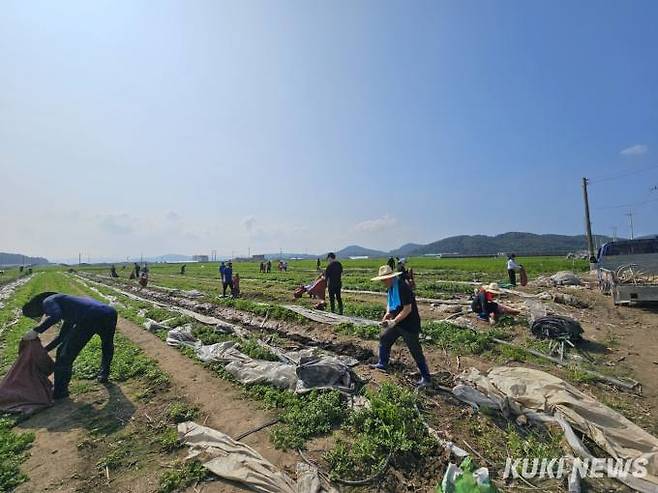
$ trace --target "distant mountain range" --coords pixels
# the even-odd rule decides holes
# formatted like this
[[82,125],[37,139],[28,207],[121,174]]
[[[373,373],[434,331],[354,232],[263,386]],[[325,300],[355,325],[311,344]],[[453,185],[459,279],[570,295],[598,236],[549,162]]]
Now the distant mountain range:
[[0,252],[0,266],[28,265],[39,265],[48,264],[49,262],[46,258],[38,257],[33,257],[25,256],[21,254]]
[[[475,235],[465,235],[450,237],[424,245],[409,243],[388,252],[370,249],[356,245],[351,245],[337,252],[337,256],[344,258],[357,256],[380,257],[396,256],[401,257],[437,254],[482,255],[513,252],[519,255],[526,255],[551,254],[558,255],[585,250],[587,246],[585,235],[572,236],[549,234],[538,234],[518,232],[508,232],[497,236]],[[602,243],[613,241],[611,237],[596,235],[596,243]]]
[[[337,256],[343,258],[365,256],[372,258],[420,256],[434,254],[455,254],[464,256],[475,255],[493,255],[513,252],[519,255],[560,255],[586,250],[586,240],[584,235],[573,236],[549,234],[538,234],[519,232],[508,232],[497,236],[475,235],[462,235],[447,238],[427,244],[408,243],[388,252],[355,245],[350,245],[336,252]],[[50,263],[46,258],[25,256],[18,254],[0,252],[0,266],[6,266],[27,264],[40,265]],[[326,253],[318,255],[312,254],[283,252],[265,254],[265,258],[274,260],[298,258],[313,259],[318,257],[322,259],[326,258]],[[192,255],[171,254],[143,257],[145,262],[188,262],[192,260]],[[108,258],[94,258],[92,263],[123,263],[122,259]],[[613,240],[609,237],[596,235],[595,244],[600,244]],[[58,261],[76,265],[78,259],[61,259]],[[218,260],[225,260],[229,257],[219,257]],[[132,257],[131,261],[140,260]]]

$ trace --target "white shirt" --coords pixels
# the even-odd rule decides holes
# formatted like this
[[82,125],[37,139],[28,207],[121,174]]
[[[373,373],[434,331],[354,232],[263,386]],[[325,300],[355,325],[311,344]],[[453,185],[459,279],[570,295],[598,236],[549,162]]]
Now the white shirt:
[[510,258],[507,262],[507,269],[510,270],[519,270],[520,268],[520,266],[516,263],[514,259]]

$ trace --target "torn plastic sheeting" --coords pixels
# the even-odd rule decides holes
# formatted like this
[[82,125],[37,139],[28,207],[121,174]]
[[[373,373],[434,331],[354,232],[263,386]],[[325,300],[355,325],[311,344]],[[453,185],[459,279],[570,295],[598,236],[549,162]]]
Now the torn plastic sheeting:
[[[307,348],[295,351],[283,351],[277,348],[273,348],[269,348],[276,354],[281,353],[284,359],[298,365],[305,361],[307,362],[313,359],[317,359],[323,354],[316,348]],[[350,356],[344,355],[332,355],[331,357],[339,360],[343,364],[350,367],[355,366],[359,364],[359,360]]]
[[[225,364],[224,369],[242,384],[266,383],[276,387],[301,393],[316,389],[327,389],[331,388],[348,391],[354,388],[353,375],[347,364],[340,357],[324,356],[315,356],[312,350],[304,350],[305,356],[299,356],[302,351],[291,353],[291,357],[286,358],[288,362],[256,360],[241,352],[236,342],[227,341],[210,345],[202,345],[191,335],[191,331],[178,328],[169,332],[167,343],[174,346],[182,345],[194,348],[199,359],[204,362],[219,362]],[[294,364],[295,358],[299,358],[299,364]]]
[[267,383],[281,389],[294,390],[297,386],[297,377],[294,366],[277,361],[271,361],[255,360],[238,350],[234,341],[227,341],[207,346],[199,346],[196,351],[197,357],[205,363],[213,361],[226,364],[224,370],[234,376],[237,381],[245,385],[257,383]]
[[166,343],[171,346],[175,347],[184,346],[190,347],[195,349],[201,346],[201,342],[192,335],[192,326],[185,325],[169,330],[166,339]]
[[319,358],[304,358],[295,369],[298,380],[296,387],[296,391],[300,393],[314,389],[325,388],[339,388],[348,391],[352,389],[353,385],[351,374],[344,363],[338,357],[323,357]]
[[159,323],[156,321],[151,319],[147,319],[143,324],[144,328],[150,332],[155,332],[163,330],[172,330],[167,325],[163,323]]
[[538,370],[521,367],[496,367],[484,375],[474,368],[466,371],[459,376],[460,381],[475,388],[482,394],[497,403],[497,408],[504,413],[508,412],[515,415],[526,414],[530,411],[555,416],[557,412],[575,429],[584,434],[614,458],[627,459],[643,458],[647,460],[647,476],[644,481],[651,484],[654,492],[658,490],[658,440],[620,414],[580,391],[560,378]]
[[[555,421],[560,425],[564,432],[565,438],[567,442],[574,452],[575,455],[581,458],[593,460],[594,456],[589,451],[575,433],[568,421],[558,412],[555,413]],[[658,493],[658,486],[642,479],[630,475],[620,476],[617,479],[634,490],[644,493]],[[570,474],[570,491],[580,491],[580,486],[578,481],[571,482],[572,477]],[[573,490],[571,488],[573,483]]]
[[182,442],[191,447],[190,457],[197,457],[205,461],[203,466],[216,475],[222,478],[239,483],[257,492],[270,493],[311,493],[334,492],[333,488],[323,483],[317,470],[305,464],[297,464],[298,478],[297,483],[284,473],[279,470],[252,448],[245,444],[234,440],[224,433],[198,424],[194,422],[186,422],[178,425],[179,438]]
[[551,282],[555,285],[580,285],[581,283],[580,278],[570,271],[560,271],[550,277]]

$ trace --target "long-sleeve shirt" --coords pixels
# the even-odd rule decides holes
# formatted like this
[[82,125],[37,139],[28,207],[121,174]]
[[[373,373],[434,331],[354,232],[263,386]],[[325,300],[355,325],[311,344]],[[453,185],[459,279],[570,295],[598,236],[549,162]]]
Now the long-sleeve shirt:
[[343,269],[342,265],[339,261],[335,260],[330,262],[325,271],[325,277],[327,284],[329,288],[337,288],[341,287],[342,283],[342,275]]
[[54,325],[63,320],[64,324],[62,328],[62,332],[79,323],[89,316],[95,313],[101,314],[105,314],[114,310],[110,307],[93,299],[73,296],[62,294],[54,294],[44,300],[42,306],[46,317],[34,330],[41,334]]
[[520,266],[516,263],[514,259],[510,258],[507,262],[507,270],[519,270],[520,268]]

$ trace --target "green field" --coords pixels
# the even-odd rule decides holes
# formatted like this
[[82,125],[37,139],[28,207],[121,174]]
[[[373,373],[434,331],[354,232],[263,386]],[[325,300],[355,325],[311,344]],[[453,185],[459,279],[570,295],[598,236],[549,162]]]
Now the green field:
[[[480,282],[505,281],[507,277],[505,258],[436,258],[419,257],[408,259],[407,265],[414,270],[418,295],[431,298],[470,293],[474,288],[467,284],[460,284],[459,281],[476,281]],[[259,262],[234,262],[234,273],[240,273],[242,296],[264,301],[289,300],[294,289],[301,285],[310,283],[316,276],[316,260],[294,260],[289,262],[288,272],[279,272],[274,261],[273,270],[270,274],[259,273]],[[188,263],[186,275],[180,275],[180,264],[149,264],[152,284],[181,289],[197,289],[203,292],[216,292],[219,288],[218,262]],[[383,284],[369,280],[377,274],[377,268],[386,261],[382,259],[367,259],[351,260],[341,260],[344,266],[343,289],[383,291]],[[588,267],[587,261],[566,259],[562,257],[531,257],[519,259],[531,279],[540,275],[549,275],[561,270],[587,271]],[[83,266],[79,270],[103,274],[109,274],[108,266]],[[127,279],[133,264],[116,264],[120,278]]]
[[21,273],[18,267],[11,267],[9,268],[0,268],[0,271],[3,271],[3,274],[0,274],[0,286],[1,286],[10,282],[24,274],[25,273]]

